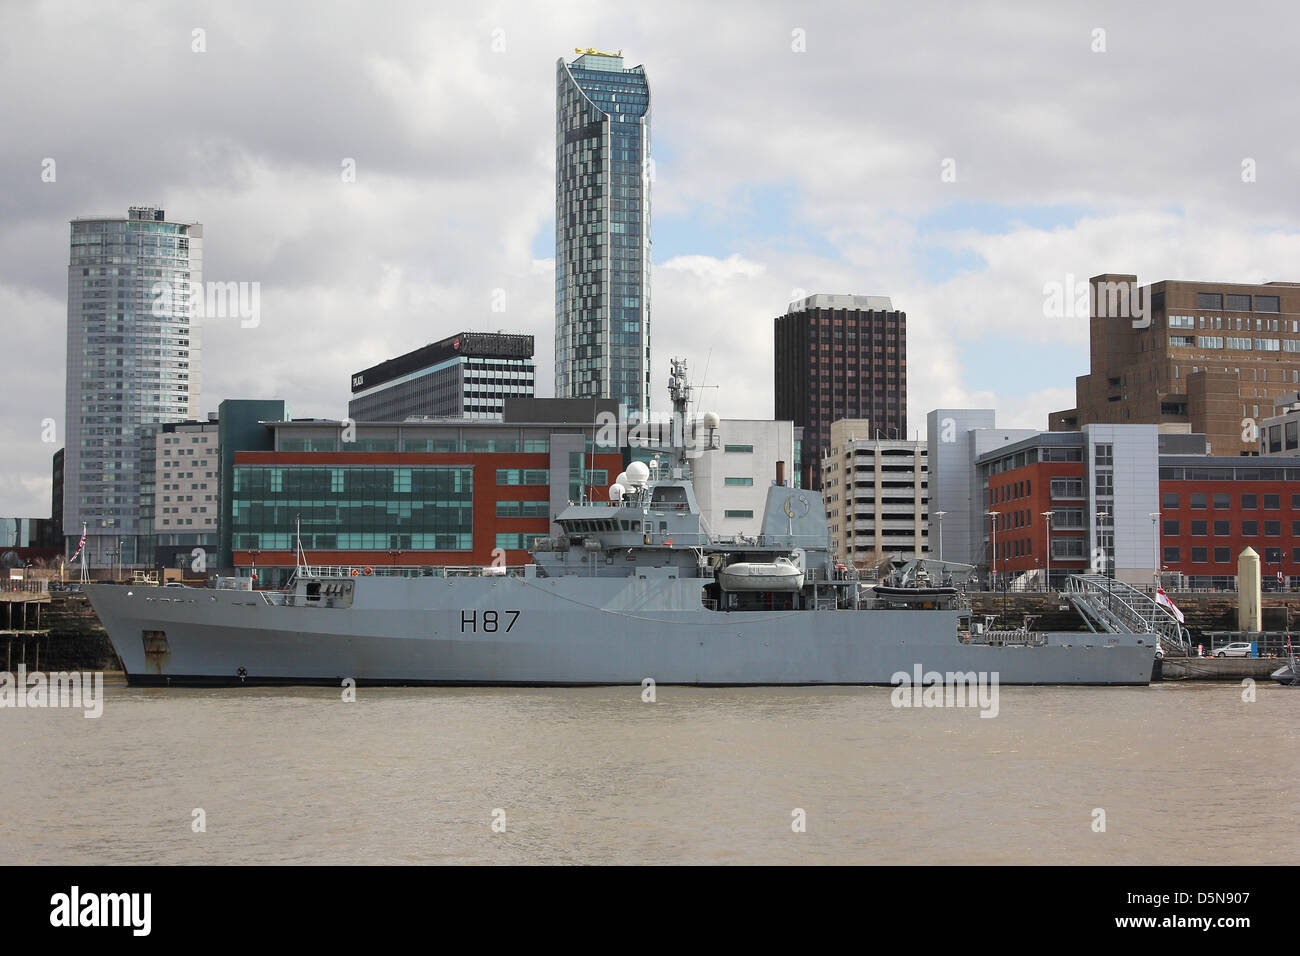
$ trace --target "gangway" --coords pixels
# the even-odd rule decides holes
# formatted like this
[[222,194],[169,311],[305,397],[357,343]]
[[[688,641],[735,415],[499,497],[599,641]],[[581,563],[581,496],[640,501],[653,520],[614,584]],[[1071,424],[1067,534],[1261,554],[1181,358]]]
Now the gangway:
[[1152,596],[1128,584],[1100,574],[1072,574],[1067,577],[1065,595],[1093,632],[1155,634],[1163,650],[1187,655],[1190,650],[1181,625],[1165,607],[1156,602]]

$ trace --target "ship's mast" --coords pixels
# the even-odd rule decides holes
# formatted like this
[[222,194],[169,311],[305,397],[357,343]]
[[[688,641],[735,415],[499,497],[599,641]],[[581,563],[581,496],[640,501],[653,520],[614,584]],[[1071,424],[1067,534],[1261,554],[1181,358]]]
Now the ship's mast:
[[669,387],[673,410],[670,432],[672,458],[677,466],[684,468],[687,464],[687,442],[686,429],[688,425],[690,398],[692,390],[687,378],[687,364],[685,359],[672,358],[670,362],[671,368]]

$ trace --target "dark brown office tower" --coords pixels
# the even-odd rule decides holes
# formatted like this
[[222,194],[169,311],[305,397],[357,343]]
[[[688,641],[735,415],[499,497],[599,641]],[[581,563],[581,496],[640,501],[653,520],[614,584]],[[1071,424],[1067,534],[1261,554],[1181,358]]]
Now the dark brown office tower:
[[869,420],[873,438],[906,438],[906,313],[894,310],[889,297],[817,294],[792,303],[787,313],[775,319],[775,419],[788,420],[805,429],[799,464],[805,488],[820,489],[819,463],[829,444],[831,422],[844,418]]
[[1086,424],[1155,424],[1206,435],[1215,456],[1258,455],[1257,422],[1273,413],[1274,402],[1295,390],[1300,381],[1300,283],[1274,282],[1259,284],[1166,280],[1139,287],[1135,274],[1105,274],[1090,278],[1090,373],[1076,378],[1076,407],[1049,414],[1049,430],[1074,431]]

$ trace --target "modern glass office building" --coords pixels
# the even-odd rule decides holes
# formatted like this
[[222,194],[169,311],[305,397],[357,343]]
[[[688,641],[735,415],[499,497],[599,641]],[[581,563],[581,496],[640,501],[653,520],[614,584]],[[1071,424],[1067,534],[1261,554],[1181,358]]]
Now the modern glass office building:
[[501,420],[506,398],[534,396],[535,370],[533,359],[534,341],[533,335],[463,332],[353,374],[348,414],[354,421],[391,422],[419,416]]
[[83,520],[87,527],[87,560],[92,565],[135,564],[139,559],[141,475],[140,468],[141,429],[155,424],[198,418],[200,382],[199,306],[190,301],[191,284],[202,282],[202,225],[167,221],[163,209],[133,206],[125,219],[76,219],[72,221],[68,285],[67,357],[63,526],[69,555],[76,549]]
[[650,184],[654,175],[650,161],[650,95],[644,67],[624,68],[622,56],[587,51],[568,64],[562,58],[557,62],[556,187],[556,297],[555,396],[611,398],[626,406],[632,418],[648,418],[650,373]]
[[528,563],[527,551],[537,540],[559,530],[550,519],[574,500],[607,500],[607,487],[624,465],[621,449],[597,443],[596,425],[583,423],[415,422],[379,424],[316,420],[252,421],[252,407],[237,409],[222,404],[222,415],[241,411],[245,430],[237,436],[228,430],[220,454],[230,477],[222,489],[221,541],[217,567],[246,576],[256,567],[263,586],[284,581],[294,567],[297,534],[312,563],[357,566],[482,566],[504,554],[509,564]]

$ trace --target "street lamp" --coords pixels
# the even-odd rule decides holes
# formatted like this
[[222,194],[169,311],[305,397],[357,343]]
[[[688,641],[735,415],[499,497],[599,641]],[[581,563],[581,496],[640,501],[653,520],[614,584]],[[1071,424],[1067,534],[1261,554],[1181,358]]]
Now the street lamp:
[[1154,586],[1157,590],[1160,586],[1160,536],[1158,523],[1162,513],[1157,511],[1149,513],[1152,523],[1153,528],[1154,552],[1153,572],[1154,578]]
[[1054,514],[1051,510],[1040,513],[1045,519],[1046,529],[1046,552],[1045,556],[1046,568],[1046,590],[1050,592],[1051,588],[1050,575],[1051,539],[1052,518]]
[[1109,553],[1102,541],[1102,534],[1101,529],[1106,518],[1110,517],[1109,513],[1105,511],[1096,511],[1097,525],[1097,536],[1098,546],[1101,552],[1102,563],[1101,574],[1105,577],[1109,564]]
[[387,551],[391,558],[390,565],[395,568],[396,558],[402,554],[402,550],[399,548],[394,548]]
[[942,521],[948,512],[940,510],[933,513],[936,519],[938,528],[938,559],[942,564],[943,558],[942,533]]
[[990,580],[990,587],[995,589],[996,571],[996,530],[997,518],[1000,512],[991,510],[985,513],[991,518]]

